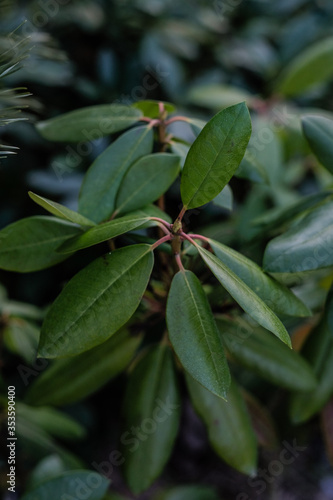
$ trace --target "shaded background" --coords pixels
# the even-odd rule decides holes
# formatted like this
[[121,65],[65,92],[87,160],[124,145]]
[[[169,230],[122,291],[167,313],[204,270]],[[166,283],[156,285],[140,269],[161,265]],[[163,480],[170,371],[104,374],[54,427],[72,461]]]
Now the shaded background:
[[[248,222],[271,207],[285,206],[330,184],[330,178],[309,153],[295,122],[300,112],[312,108],[333,111],[332,82],[328,81],[288,98],[278,94],[278,77],[291,60],[312,44],[332,34],[333,4],[329,1],[283,0],[279,2],[260,0],[199,1],[153,0],[84,1],[52,0],[53,1],[10,2],[0,16],[0,33],[4,40],[17,28],[16,36],[29,37],[27,58],[21,69],[3,80],[5,87],[27,87],[32,95],[23,99],[28,107],[20,114],[28,119],[0,128],[0,142],[20,147],[18,154],[0,159],[0,228],[23,217],[42,213],[26,195],[29,189],[75,209],[83,174],[96,156],[109,144],[110,139],[82,145],[53,144],[42,139],[35,130],[34,123],[80,107],[104,103],[131,103],[145,98],[175,102],[179,113],[206,119],[225,106],[245,99],[252,110],[255,138],[260,139],[255,158],[263,165],[269,180],[269,187],[250,182],[249,178],[233,180],[234,210],[232,214],[213,208],[193,214],[190,222],[191,230],[208,225],[214,237],[239,249],[245,248],[248,255],[260,262],[264,241],[256,242],[255,231]],[[153,491],[171,484],[199,483],[213,485],[224,499],[305,499],[328,500],[333,498],[333,477],[319,434],[319,424],[316,419],[296,430],[285,424],[285,393],[277,389],[268,402],[277,422],[279,445],[276,451],[263,451],[261,461],[264,467],[279,455],[284,440],[307,438],[309,446],[259,494],[260,487],[223,464],[209,448],[203,426],[189,405],[185,405],[182,432],[167,470]],[[110,449],[116,448],[124,380],[120,377],[89,399],[66,410],[87,428],[87,437],[72,448],[88,466],[93,461],[101,462]],[[95,249],[50,269],[25,275],[0,271],[0,281],[11,299],[34,304],[43,309],[52,301],[68,279],[95,256]],[[23,451],[21,466],[21,486],[27,482],[32,469],[46,455],[37,448]],[[25,390],[16,373],[17,358],[12,353],[6,358],[3,368],[5,378],[14,381],[20,392]],[[175,217],[179,210],[179,193],[175,185],[167,202],[170,214]],[[112,476],[115,490],[128,494],[117,469]],[[311,299],[315,309],[320,302],[324,292],[319,289]],[[263,384],[258,390],[265,399],[270,389]],[[188,130],[179,128],[185,139],[194,139]],[[150,492],[141,498],[152,498]],[[9,105],[0,100],[0,107]],[[259,132],[267,128],[266,136]]]

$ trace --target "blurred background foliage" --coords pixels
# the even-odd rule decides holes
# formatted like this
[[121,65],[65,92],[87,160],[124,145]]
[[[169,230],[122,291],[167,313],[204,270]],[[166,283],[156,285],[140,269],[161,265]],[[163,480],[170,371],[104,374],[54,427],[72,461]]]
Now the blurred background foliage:
[[[245,99],[252,113],[253,131],[248,157],[242,164],[243,174],[230,183],[233,194],[233,212],[211,204],[205,211],[195,210],[188,220],[188,226],[232,246],[260,263],[266,242],[277,232],[280,212],[300,201],[304,195],[315,195],[332,187],[331,177],[310,152],[301,132],[299,116],[311,110],[328,117],[333,117],[333,42],[332,36],[333,4],[330,0],[214,0],[182,0],[81,0],[13,1],[0,4],[0,144],[4,145],[0,159],[0,228],[23,217],[41,213],[26,194],[30,189],[75,209],[83,174],[96,156],[108,145],[110,139],[76,145],[54,144],[42,139],[34,128],[34,123],[80,107],[103,103],[131,103],[145,99],[165,100],[175,104],[179,114],[207,120],[223,107]],[[112,448],[119,423],[119,404],[125,381],[120,378],[86,400],[65,408],[67,422],[61,436],[45,422],[60,415],[33,415],[23,406],[20,413],[26,424],[21,436],[28,444],[20,467],[22,487],[41,475],[103,460],[106,446]],[[44,310],[70,276],[93,257],[94,249],[83,256],[78,254],[60,266],[29,275],[0,272],[0,305],[2,318],[11,318],[2,329],[6,352],[2,368],[5,379],[18,387],[18,395],[26,390],[21,374],[16,371],[20,363],[31,367],[31,380],[43,369],[34,365],[33,355]],[[252,382],[276,418],[280,436],[310,436],[310,451],[299,457],[295,466],[268,486],[274,498],[330,500],[333,477],[318,438],[318,421],[311,422],[299,430],[285,424],[285,395],[282,390],[271,391],[271,386]],[[196,482],[213,485],[227,500],[246,490],[252,498],[268,498],[267,491],[260,496],[241,475],[221,464],[209,449],[202,425],[188,405],[183,417],[184,431],[179,438],[171,464],[156,491],[166,485]],[[300,295],[315,311],[319,311],[331,282],[326,273],[319,272],[302,284],[301,276],[297,281]],[[175,185],[166,204],[171,217],[179,212],[179,191]],[[178,123],[174,130],[185,142],[193,140],[196,130]],[[116,470],[113,489],[127,493]],[[291,323],[288,327],[304,331],[308,326]],[[261,460],[265,463],[274,453],[266,450]],[[244,373],[245,385],[249,386],[248,373]],[[77,440],[68,446],[67,439]],[[256,217],[260,224],[251,224]]]

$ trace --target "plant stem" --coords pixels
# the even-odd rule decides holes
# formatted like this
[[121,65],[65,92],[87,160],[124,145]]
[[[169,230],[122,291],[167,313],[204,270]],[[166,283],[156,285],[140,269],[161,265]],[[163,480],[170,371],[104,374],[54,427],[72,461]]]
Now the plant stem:
[[[201,235],[197,234],[190,234],[190,238],[194,239],[198,239],[204,241],[204,242],[209,244],[209,239]],[[180,235],[183,236],[183,234]]]
[[171,118],[165,121],[165,124],[168,125],[177,121],[184,121],[188,123],[188,118],[184,116],[180,116],[180,115]]
[[156,241],[152,246],[151,244],[151,250],[153,250],[157,248],[160,245],[165,242],[170,241],[173,237],[173,235],[171,234],[169,234],[165,236]]
[[180,271],[185,272],[185,269],[182,263],[181,258],[179,253],[174,255],[176,262],[180,270]]

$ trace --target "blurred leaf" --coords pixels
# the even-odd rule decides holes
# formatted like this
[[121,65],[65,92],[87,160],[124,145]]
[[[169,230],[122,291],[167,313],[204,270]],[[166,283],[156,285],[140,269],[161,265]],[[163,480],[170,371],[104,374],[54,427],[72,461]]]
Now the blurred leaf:
[[127,322],[136,310],[146,288],[153,266],[153,253],[149,245],[135,245],[119,249],[94,261],[72,278],[52,305],[47,314],[42,327],[39,348],[39,356],[48,358],[63,357],[79,354],[105,341]]
[[59,455],[53,454],[47,456],[38,463],[36,467],[32,471],[29,480],[28,487],[28,491],[35,489],[39,484],[56,477],[65,472],[67,469],[66,465],[63,459]]
[[62,255],[56,252],[57,247],[72,237],[80,234],[82,230],[76,226],[55,217],[43,216],[35,216],[23,219],[11,224],[0,231],[0,268],[11,271],[22,272],[30,272],[40,270],[54,265],[66,259],[69,255]]
[[221,334],[221,336],[226,348],[234,359],[253,372],[262,377],[279,386],[284,387],[292,391],[307,391],[316,389],[317,383],[313,371],[308,363],[297,353],[290,349],[276,338],[263,329],[259,327],[251,325],[240,319],[236,320],[231,320],[219,318],[216,322]]
[[245,401],[252,425],[256,435],[257,439],[259,445],[269,450],[276,449],[279,444],[278,438],[273,419],[269,411],[253,395],[243,389],[241,392]]
[[269,179],[265,169],[256,159],[253,155],[251,155],[246,149],[244,157],[234,175],[241,178],[247,179],[253,182],[255,182],[267,184],[269,181]]
[[[124,400],[125,426],[126,431],[121,435],[121,442],[123,446],[124,464],[124,474],[127,482],[132,492],[137,494],[147,489],[161,473],[171,453],[178,430],[180,415],[180,399],[172,353],[169,347],[160,345],[149,349],[136,365],[130,376]],[[134,434],[133,429],[140,430]]]
[[315,85],[329,81],[333,75],[333,37],[329,37],[321,40],[307,48],[292,60],[284,70],[275,87],[275,91],[287,96],[296,96],[309,90]]
[[53,141],[69,142],[92,141],[107,135],[113,134],[129,127],[137,122],[142,115],[141,111],[131,107],[118,104],[108,104],[88,107],[76,110],[38,123],[37,128],[41,135],[46,139]]
[[33,408],[21,403],[17,404],[17,414],[20,419],[23,419],[42,429],[42,430],[55,437],[58,437],[65,440],[82,439],[86,433],[84,428],[72,418],[67,415],[52,408],[45,407],[39,408]]
[[[320,162],[326,167],[329,172],[333,174],[333,121],[323,116],[313,116],[307,115],[302,118],[302,122],[303,132],[313,152]],[[332,43],[332,53],[333,51],[333,41]]]
[[208,391],[194,380],[191,376],[187,376],[186,379],[192,401],[196,411],[206,425],[208,433],[209,440],[213,448],[216,452],[226,463],[244,474],[251,476],[255,476],[257,465],[257,444],[256,439],[246,407],[245,403],[238,388],[236,383],[232,380],[227,393],[227,400],[225,401]]
[[64,405],[78,401],[97,391],[101,387],[125,369],[132,358],[141,340],[140,336],[133,337],[125,330],[119,332],[102,344],[73,358],[67,358],[56,360],[51,366],[38,376],[34,383],[30,386],[26,395],[26,403],[36,405]]
[[[151,100],[144,100],[142,101],[138,101],[132,104],[132,107],[141,110],[144,116],[152,118],[158,118],[159,116],[159,101]],[[163,101],[164,109],[169,113],[173,113],[176,109],[176,108],[173,104],[169,103]]]
[[325,444],[326,446],[326,450],[327,456],[332,466],[333,464],[333,400],[330,400],[323,409],[321,413],[321,426]]
[[187,209],[195,208],[211,201],[223,188],[229,181],[238,167],[243,156],[251,134],[251,123],[249,113],[244,102],[223,110],[212,118],[202,130],[192,145],[186,159],[183,170],[181,182],[181,193],[183,204]]
[[206,486],[202,486],[198,484],[195,485],[179,486],[171,489],[159,496],[154,500],[217,500],[219,498],[214,490]]
[[151,153],[153,145],[153,128],[145,125],[131,129],[123,134],[99,155],[88,170],[84,178],[79,198],[79,211],[83,214],[91,218],[96,222],[101,222],[110,217],[114,210],[117,193],[122,180],[131,165],[140,158]]
[[286,272],[293,273],[317,269],[333,265],[333,254],[332,250],[333,234],[333,201],[326,201],[315,207],[304,216],[300,221],[296,221],[285,233],[271,240],[267,246],[264,255],[263,266],[266,271],[271,272]]
[[178,174],[180,167],[180,158],[175,155],[167,153],[156,153],[142,157],[128,169],[120,185],[116,200],[115,209],[115,214],[123,214],[141,208],[154,201],[164,194],[174,181]]
[[59,247],[57,251],[61,253],[69,253],[86,248],[111,239],[116,237],[141,226],[145,223],[149,221],[149,217],[142,214],[138,213],[130,214],[108,222],[101,224],[90,229],[77,237],[71,238],[64,244]]
[[225,398],[230,382],[230,375],[222,343],[207,298],[199,280],[191,271],[177,272],[173,279],[168,297],[166,316],[170,340],[177,356],[185,369],[200,383],[209,390],[221,398]]
[[22,497],[22,500],[53,500],[77,498],[81,497],[87,500],[101,500],[109,486],[110,481],[93,471],[89,470],[78,470],[65,472],[55,478],[46,481],[33,490]]
[[233,194],[231,189],[229,185],[227,184],[217,196],[212,200],[214,204],[220,207],[231,211],[233,207]]
[[82,226],[94,226],[95,223],[78,213],[58,203],[48,199],[40,196],[30,191],[28,193],[31,199],[44,208],[49,212],[58,217],[66,220],[73,223],[78,224]]
[[205,84],[190,88],[187,100],[191,103],[200,106],[206,107],[215,110],[219,110],[236,104],[244,100],[250,108],[254,99],[252,95],[245,90],[227,85],[217,84]]
[[3,341],[7,348],[12,352],[20,356],[28,363],[33,363],[36,357],[38,341],[39,339],[39,329],[33,324],[20,318],[12,318],[8,321],[3,333]]
[[217,257],[250,288],[256,294],[265,302],[272,311],[279,315],[302,316],[310,316],[311,312],[303,302],[299,299],[285,286],[264,272],[256,263],[229,247],[210,239],[209,243]]
[[257,294],[250,288],[233,272],[221,261],[215,256],[205,249],[197,246],[200,255],[212,272],[222,285],[239,304],[252,318],[265,328],[273,333],[284,343],[291,347],[291,343],[289,335],[281,321]]

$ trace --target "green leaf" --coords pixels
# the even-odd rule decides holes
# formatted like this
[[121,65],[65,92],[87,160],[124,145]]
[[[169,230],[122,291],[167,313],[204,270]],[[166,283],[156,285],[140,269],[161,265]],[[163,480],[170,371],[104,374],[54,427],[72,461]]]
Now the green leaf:
[[157,346],[149,349],[136,365],[130,377],[124,400],[125,430],[121,437],[124,460],[124,473],[126,481],[133,492],[137,494],[147,489],[161,473],[170,456],[178,430],[180,415],[180,399],[171,350],[166,346]]
[[246,101],[249,106],[251,105],[253,98],[246,90],[226,85],[216,84],[206,84],[202,85],[196,86],[190,90],[188,97],[188,101],[194,104],[212,109],[219,110],[222,108],[233,105],[242,101]]
[[327,170],[333,174],[333,146],[332,142],[333,138],[333,120],[327,118],[322,116],[313,116],[309,115],[302,118],[302,124],[303,132],[313,152],[318,159],[327,169]]
[[166,316],[170,340],[179,359],[184,368],[200,383],[210,391],[220,397],[225,398],[230,382],[230,375],[225,356],[223,345],[206,296],[199,280],[191,271],[179,272],[174,276],[169,293],[167,304]]
[[306,49],[292,60],[287,66],[283,72],[279,80],[275,90],[279,93],[288,96],[296,96],[309,90],[316,85],[330,80],[333,74],[333,37],[329,37],[314,44]]
[[227,402],[217,397],[199,384],[192,377],[186,376],[187,383],[194,408],[205,424],[207,428],[209,440],[216,453],[228,464],[240,472],[252,476],[256,474],[257,460],[257,442],[245,404],[236,383],[232,380],[227,396]]
[[55,360],[51,366],[38,376],[28,390],[25,401],[30,404],[37,405],[66,405],[83,399],[97,390],[125,369],[131,360],[141,340],[140,336],[133,337],[125,330],[119,332],[102,344],[73,358],[67,358]]
[[105,341],[125,324],[135,312],[147,285],[153,267],[153,253],[150,245],[135,245],[119,249],[94,261],[72,278],[55,301],[48,312],[42,327],[39,348],[39,356],[49,358],[69,356],[81,353]]
[[109,218],[115,208],[115,202],[117,193],[121,182],[129,167],[140,158],[151,153],[153,145],[153,131],[151,127],[147,126],[142,126],[131,129],[123,134],[115,141],[101,154],[96,159],[88,170],[84,178],[79,198],[79,211],[83,214],[91,218],[98,223]]
[[317,384],[313,371],[308,363],[296,352],[290,349],[276,338],[260,327],[252,325],[240,319],[234,320],[230,320],[222,318],[217,318],[216,322],[219,329],[226,348],[235,360],[258,375],[277,385],[293,391],[308,391],[316,388]]
[[106,492],[108,488],[110,481],[96,472],[89,470],[78,470],[65,472],[58,476],[41,484],[35,489],[23,496],[21,500],[72,500],[78,498],[84,498],[84,500],[101,500]]
[[236,177],[247,179],[253,182],[268,184],[269,180],[266,170],[258,160],[246,150],[243,158],[238,168],[235,173]]
[[232,210],[233,202],[233,194],[231,189],[229,185],[226,185],[220,193],[212,200],[214,204],[220,207],[228,210]]
[[285,233],[271,240],[266,248],[263,261],[263,266],[266,271],[271,272],[288,272],[293,273],[317,269],[333,265],[333,254],[332,250],[333,240],[333,201],[329,201],[321,204],[306,214],[300,221],[296,221]]
[[44,138],[53,141],[69,142],[90,141],[97,140],[104,136],[118,132],[127,128],[136,123],[142,115],[141,111],[132,107],[118,104],[109,104],[87,107],[69,112],[48,120],[37,123],[37,129]]
[[21,403],[17,404],[17,413],[18,417],[27,421],[40,428],[44,431],[51,435],[65,440],[82,439],[86,433],[85,428],[66,414],[52,408],[45,407],[39,408],[33,408]]
[[275,334],[281,340],[291,347],[291,343],[289,335],[281,321],[254,291],[249,287],[233,272],[222,262],[215,256],[205,249],[197,246],[198,251],[202,258],[222,285],[246,312],[260,324],[265,328]]
[[83,249],[113,238],[139,227],[150,220],[148,216],[139,214],[130,214],[94,227],[77,237],[72,238],[58,248],[58,252],[65,253],[71,252]]
[[44,208],[49,212],[58,217],[66,220],[73,223],[78,224],[82,226],[95,226],[95,223],[78,213],[58,203],[48,199],[40,196],[30,191],[28,193],[31,199]]
[[311,315],[311,311],[285,286],[263,272],[261,268],[255,263],[236,251],[216,241],[210,239],[209,242],[217,257],[234,273],[278,315],[303,316],[307,316]]
[[164,194],[174,181],[179,172],[180,166],[180,157],[172,154],[164,153],[155,153],[142,158],[129,168],[121,183],[117,196],[115,208],[117,214],[123,214],[140,208],[156,200],[163,194]]
[[245,103],[241,103],[223,110],[212,118],[202,130],[192,145],[187,156],[183,170],[181,184],[181,195],[184,206],[188,209],[195,208],[211,201],[224,187],[229,181],[237,169],[244,155],[251,133],[251,123],[249,113]]
[[6,325],[3,332],[3,340],[7,348],[12,352],[22,357],[27,363],[31,364],[35,361],[39,336],[39,328],[35,325],[21,318],[11,318],[6,320]]
[[[131,106],[142,111],[143,115],[147,117],[154,118],[158,118],[159,116],[159,102],[161,101],[151,100],[141,100],[143,101],[138,101],[132,104]],[[172,113],[172,112],[176,111],[176,107],[172,104],[167,102],[163,102],[164,108],[168,113]]]
[[22,272],[30,272],[40,270],[54,265],[64,260],[67,256],[57,253],[56,250],[60,245],[70,238],[81,234],[82,230],[74,225],[57,218],[46,216],[35,216],[26,218],[9,225],[0,232],[0,268],[11,271]]
[[195,485],[179,486],[168,491],[164,493],[160,496],[158,496],[156,500],[219,500],[219,498],[213,489],[203,486],[197,484]]
[[313,330],[304,345],[301,352],[304,357],[311,365],[318,380],[317,387],[313,390],[306,393],[298,394],[293,395],[290,402],[290,416],[293,423],[298,424],[307,421],[323,408],[333,395],[333,329],[332,316],[333,294],[331,289],[326,302],[324,315],[320,322]]

